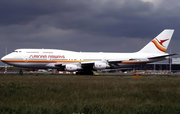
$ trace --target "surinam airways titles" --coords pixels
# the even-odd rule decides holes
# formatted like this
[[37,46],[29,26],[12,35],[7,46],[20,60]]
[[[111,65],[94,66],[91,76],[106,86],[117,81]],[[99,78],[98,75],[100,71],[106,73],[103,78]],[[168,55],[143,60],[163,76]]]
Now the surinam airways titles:
[[62,58],[60,59],[65,59],[65,56],[63,55],[30,55],[29,58],[40,58],[47,59],[45,58],[57,59]]

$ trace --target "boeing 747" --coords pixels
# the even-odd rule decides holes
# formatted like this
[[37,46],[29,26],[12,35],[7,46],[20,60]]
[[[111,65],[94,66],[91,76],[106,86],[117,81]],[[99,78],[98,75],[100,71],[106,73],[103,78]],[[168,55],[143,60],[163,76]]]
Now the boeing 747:
[[[166,53],[169,44],[174,31],[173,29],[166,29],[163,31],[138,52],[130,53],[114,53],[92,52],[78,52],[62,50],[50,49],[17,49],[13,52],[1,58],[1,61],[7,64],[22,68],[29,68],[50,69],[57,69],[60,71],[71,71],[69,72],[76,71],[78,75],[79,74],[91,74],[94,72],[92,71],[107,69],[114,69],[132,66],[140,64],[145,64],[163,60],[167,59],[170,56],[177,55],[175,54],[170,54]],[[22,73],[22,70],[20,70],[20,73]]]

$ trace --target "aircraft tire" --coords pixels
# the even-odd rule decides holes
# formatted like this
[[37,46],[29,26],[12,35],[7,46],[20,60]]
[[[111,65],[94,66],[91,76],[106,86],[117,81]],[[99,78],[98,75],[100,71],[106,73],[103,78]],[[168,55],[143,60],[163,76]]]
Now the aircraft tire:
[[80,75],[80,72],[76,72],[76,75]]
[[93,71],[91,71],[87,70],[89,71],[84,71],[76,72],[76,75],[93,75]]
[[19,74],[22,75],[23,75],[23,73],[22,69],[20,69]]

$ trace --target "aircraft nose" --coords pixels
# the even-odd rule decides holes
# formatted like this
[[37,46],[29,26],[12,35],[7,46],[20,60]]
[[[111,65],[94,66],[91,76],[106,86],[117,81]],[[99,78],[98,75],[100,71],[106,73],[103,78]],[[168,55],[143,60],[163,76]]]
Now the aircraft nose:
[[1,61],[4,62],[5,61],[7,57],[5,56],[1,58]]
[[5,56],[1,58],[1,61],[5,60]]

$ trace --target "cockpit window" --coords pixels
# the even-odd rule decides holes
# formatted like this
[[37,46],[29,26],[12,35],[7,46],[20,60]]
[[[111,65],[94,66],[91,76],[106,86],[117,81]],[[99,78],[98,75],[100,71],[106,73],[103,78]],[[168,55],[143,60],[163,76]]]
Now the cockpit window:
[[16,50],[13,52],[20,53],[23,51],[16,51]]

